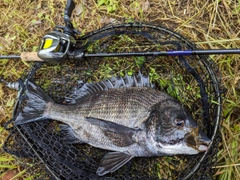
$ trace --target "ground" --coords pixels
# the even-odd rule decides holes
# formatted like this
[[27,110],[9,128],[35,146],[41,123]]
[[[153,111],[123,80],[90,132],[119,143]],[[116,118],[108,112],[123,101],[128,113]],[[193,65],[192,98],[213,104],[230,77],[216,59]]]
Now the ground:
[[[180,0],[134,0],[103,0],[93,1],[79,0],[73,14],[72,19],[74,26],[83,33],[89,32],[103,26],[103,25],[116,20],[127,19],[138,21],[157,23],[167,27],[172,30],[176,31],[197,44],[199,48],[207,49],[208,48],[214,49],[229,48],[240,48],[240,0],[217,0],[205,1],[197,0],[193,1],[187,0],[182,1]],[[1,0],[0,5],[0,55],[18,54],[25,51],[37,51],[38,45],[42,37],[57,25],[63,25],[63,12],[65,7],[66,1],[62,0],[57,1],[51,0]],[[240,54],[236,55],[212,55],[211,57],[218,67],[222,76],[222,82],[226,89],[223,101],[223,110],[224,121],[221,128],[222,140],[219,146],[219,151],[216,177],[219,179],[240,179],[240,110]],[[3,128],[4,123],[11,118],[11,114],[16,96],[16,91],[8,89],[1,82],[0,87],[0,128],[1,146],[8,133]],[[31,63],[25,62],[17,59],[9,60],[0,60],[0,76],[6,80],[11,81],[17,80],[25,70],[31,66]],[[26,172],[19,169],[15,163],[14,158],[5,153],[0,148],[0,177],[5,180],[11,178],[18,179]]]

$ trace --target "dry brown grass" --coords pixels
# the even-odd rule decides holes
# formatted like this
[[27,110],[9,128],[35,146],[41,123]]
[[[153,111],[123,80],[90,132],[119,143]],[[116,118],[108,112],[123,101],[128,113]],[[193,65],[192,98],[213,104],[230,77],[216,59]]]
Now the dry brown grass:
[[[98,6],[98,1],[90,0],[77,1],[77,6],[74,12],[72,20],[77,29],[85,33],[101,27],[105,24],[115,20],[119,20],[125,18],[130,18],[137,21],[151,22],[163,25],[181,34],[195,42],[202,48],[240,48],[240,0],[183,0],[134,0],[104,0],[105,4]],[[63,13],[66,1],[62,0],[57,1],[49,0],[1,0],[0,5],[0,54],[18,54],[24,51],[37,51],[37,47],[40,40],[43,35],[53,29],[55,25],[63,24]],[[227,91],[224,100],[224,116],[226,117],[221,130],[223,136],[223,140],[219,147],[220,149],[216,176],[220,179],[240,179],[240,84],[240,55],[219,55],[210,57],[217,63],[222,74],[222,79]],[[14,101],[17,92],[6,88],[0,83],[0,117],[1,145],[7,134],[2,128],[4,123],[10,119]],[[0,60],[0,75],[9,81],[13,81],[18,79],[23,71],[31,65],[27,63],[19,60]],[[10,165],[14,164],[14,160],[0,149],[0,159],[7,156],[10,162],[0,161],[4,165]],[[15,165],[5,169],[0,167],[0,172],[15,169]],[[109,8],[111,2],[115,5],[115,9]],[[12,174],[17,175],[20,170],[16,169]]]

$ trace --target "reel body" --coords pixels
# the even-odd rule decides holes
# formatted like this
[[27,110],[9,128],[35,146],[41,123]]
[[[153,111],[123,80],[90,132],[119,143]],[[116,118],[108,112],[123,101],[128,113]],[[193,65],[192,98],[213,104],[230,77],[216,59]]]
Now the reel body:
[[47,62],[53,63],[57,63],[65,61],[67,57],[67,55],[70,49],[70,47],[72,47],[76,44],[76,40],[72,36],[62,32],[58,31],[53,31],[43,37],[40,44],[38,53],[38,57],[46,61]]

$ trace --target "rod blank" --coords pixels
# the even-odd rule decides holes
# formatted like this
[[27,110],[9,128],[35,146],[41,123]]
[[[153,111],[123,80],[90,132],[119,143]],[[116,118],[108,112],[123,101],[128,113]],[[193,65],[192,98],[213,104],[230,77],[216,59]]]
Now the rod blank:
[[192,55],[206,55],[221,54],[240,54],[240,49],[209,49],[207,50],[192,50]]
[[0,59],[20,59],[20,55],[2,55],[1,54]]
[[204,55],[223,54],[240,54],[240,49],[210,49],[208,50],[173,50],[165,51],[147,52],[132,52],[126,53],[128,52],[122,53],[105,53],[87,54],[82,55],[85,57],[110,57],[129,56],[180,56],[199,55]]
[[20,54],[22,55],[12,55],[0,56],[0,59],[21,59],[25,61],[44,61],[38,57],[37,52],[24,52],[22,53]]
[[[115,57],[134,56],[181,56],[200,55],[205,55],[224,54],[240,54],[240,49],[209,49],[205,50],[173,50],[165,51],[145,52],[130,52],[110,53],[92,53],[94,54],[88,53],[82,53],[78,56],[70,56],[67,58],[71,59],[75,59],[77,60],[82,58],[83,57]],[[21,59],[27,61],[44,61],[37,56],[37,52],[24,52],[20,54],[22,55],[0,55],[0,59]]]

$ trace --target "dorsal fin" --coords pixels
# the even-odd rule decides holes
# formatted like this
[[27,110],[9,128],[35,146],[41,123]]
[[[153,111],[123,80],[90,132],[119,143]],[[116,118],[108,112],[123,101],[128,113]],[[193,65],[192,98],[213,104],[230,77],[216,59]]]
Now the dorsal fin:
[[137,76],[133,75],[134,76],[125,75],[124,77],[118,76],[117,77],[113,76],[112,78],[96,83],[85,83],[81,88],[77,89],[75,89],[72,95],[73,98],[66,98],[66,101],[69,103],[74,104],[78,98],[79,99],[80,99],[89,95],[92,94],[96,93],[100,91],[105,91],[110,89],[114,89],[130,87],[149,87],[154,88],[155,86],[150,81],[149,76],[144,76],[140,71]]

